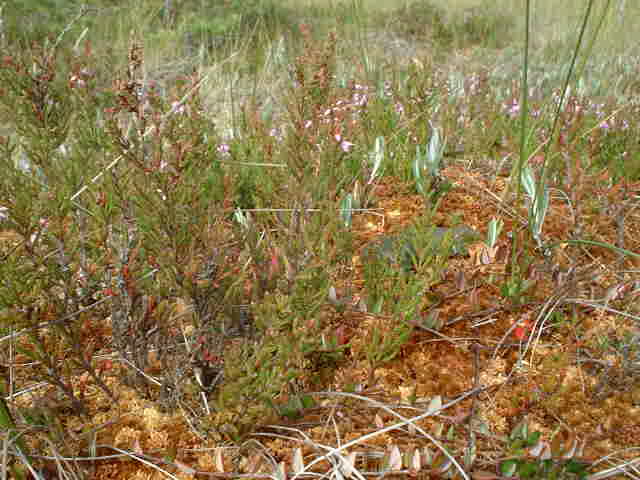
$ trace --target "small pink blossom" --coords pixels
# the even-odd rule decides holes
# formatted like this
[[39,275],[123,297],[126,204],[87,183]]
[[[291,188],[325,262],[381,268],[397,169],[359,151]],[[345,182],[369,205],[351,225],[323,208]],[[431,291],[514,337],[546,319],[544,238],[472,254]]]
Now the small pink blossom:
[[513,117],[517,115],[520,111],[520,106],[519,102],[515,99],[510,102],[511,103],[505,104],[505,108],[507,111],[508,115]]
[[230,154],[230,148],[229,144],[223,143],[221,144],[219,144],[216,149],[218,153],[219,153],[223,156],[229,156]]
[[283,139],[283,134],[280,128],[275,128],[275,127],[270,130],[269,135],[279,141],[282,141]]
[[71,88],[82,88],[86,87],[86,83],[83,79],[76,75],[72,75],[69,81]]
[[347,141],[342,139],[341,135],[338,133],[334,135],[335,140],[339,143],[340,147],[343,151],[348,153],[354,145],[354,143]]
[[349,152],[354,145],[354,143],[349,142],[345,140],[344,140],[340,143],[341,149],[345,152]]
[[185,113],[185,107],[181,102],[175,101],[171,103],[171,112],[174,113],[181,114]]

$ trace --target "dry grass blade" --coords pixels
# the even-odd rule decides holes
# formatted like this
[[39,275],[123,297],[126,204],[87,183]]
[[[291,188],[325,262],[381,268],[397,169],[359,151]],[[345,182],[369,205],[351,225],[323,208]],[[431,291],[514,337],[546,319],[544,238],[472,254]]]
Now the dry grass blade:
[[[311,462],[306,466],[305,471],[321,461],[327,459],[331,456],[341,452],[352,446],[363,443],[372,438],[393,430],[399,429],[411,423],[414,423],[420,420],[434,415],[439,412],[447,409],[469,397],[485,390],[485,388],[478,388],[460,395],[457,399],[452,400],[441,406],[439,410],[429,412],[409,418],[406,418],[383,405],[366,397],[342,392],[323,392],[324,395],[333,396],[342,396],[354,398],[368,403],[372,403],[378,407],[382,408],[398,418],[402,419],[402,421],[371,433],[364,435],[341,446],[342,447],[333,448],[326,454],[318,458]],[[437,446],[443,454],[447,461],[455,465],[462,477],[466,480],[468,480],[468,476],[462,467],[440,443],[431,435],[420,427],[416,426],[416,430]],[[294,475],[293,479],[297,478],[300,475]]]
[[127,457],[139,462],[165,475],[173,480],[180,480],[176,476],[165,470],[154,463],[132,453],[113,446],[106,446],[110,449],[120,453]]
[[422,457],[419,449],[415,448],[411,453],[410,469],[411,471],[416,473],[421,471],[422,467]]
[[377,413],[374,417],[374,424],[375,424],[377,428],[384,428],[384,423],[380,415],[378,414]]
[[442,399],[440,395],[433,397],[430,401],[427,411],[428,413],[432,413],[440,411],[442,408]]
[[393,445],[389,447],[388,458],[388,469],[392,471],[398,471],[402,469],[402,456],[399,449],[397,445]]
[[185,464],[177,460],[173,460],[175,461],[173,462],[179,470],[187,475],[194,475],[196,472],[196,470],[188,465]]
[[223,448],[219,447],[215,449],[214,454],[214,458],[215,468],[216,468],[218,472],[222,473],[226,472],[225,471],[223,456]]
[[273,473],[276,479],[277,480],[285,480],[287,479],[286,466],[284,462],[280,462],[276,467]]
[[341,458],[340,470],[346,478],[350,478],[356,474],[355,464],[357,456],[356,452],[352,452],[347,455]]
[[[640,458],[636,458],[636,459],[624,462],[616,466],[599,472],[588,476],[586,480],[603,480],[620,474],[629,475],[629,470],[637,470],[640,465]],[[631,479],[635,477],[631,475]]]
[[2,480],[7,480],[8,473],[9,455],[9,436],[5,431],[2,440],[2,457],[0,467],[0,472]]
[[[333,454],[328,454],[324,457],[333,465],[333,470],[348,476],[346,472],[350,475],[360,480],[364,480],[364,477],[355,466],[355,461],[357,456],[356,452],[352,452],[346,456],[339,453]],[[298,434],[303,438],[302,442],[318,451],[325,451],[330,452],[334,449],[327,445],[322,444],[312,439],[304,432],[298,429],[276,425],[269,426],[275,429],[294,432]],[[268,436],[295,441],[299,444],[300,439],[271,434],[263,434],[257,433],[256,436]],[[306,469],[303,465],[299,472],[294,473],[294,475],[303,474],[308,474],[308,466]]]
[[295,475],[303,471],[304,471],[304,462],[301,448],[297,447],[299,448],[294,449],[293,453],[292,466],[292,470]]

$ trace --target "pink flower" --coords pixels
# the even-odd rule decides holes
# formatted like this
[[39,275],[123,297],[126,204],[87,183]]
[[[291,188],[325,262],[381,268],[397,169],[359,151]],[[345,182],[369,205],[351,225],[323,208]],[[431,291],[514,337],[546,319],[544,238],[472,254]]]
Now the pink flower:
[[519,103],[515,98],[510,104],[506,104],[505,107],[507,110],[507,114],[513,117],[517,115],[520,111],[520,107]]
[[223,143],[222,143],[216,148],[217,152],[221,154],[223,156],[229,156],[230,154],[230,148],[229,144]]
[[345,140],[344,140],[340,142],[340,146],[343,151],[345,152],[349,152],[354,145],[354,144]]
[[171,112],[173,113],[182,114],[186,111],[184,105],[177,101],[173,101],[171,105]]

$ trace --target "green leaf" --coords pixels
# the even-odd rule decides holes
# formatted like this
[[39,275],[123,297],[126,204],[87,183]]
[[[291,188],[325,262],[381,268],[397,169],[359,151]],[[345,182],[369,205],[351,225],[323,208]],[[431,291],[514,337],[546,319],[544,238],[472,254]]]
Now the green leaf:
[[511,440],[520,439],[524,439],[527,437],[528,433],[528,426],[526,422],[527,421],[523,421],[519,423],[513,428],[513,429],[510,435]]
[[526,440],[526,445],[529,446],[533,446],[537,444],[541,436],[541,432],[531,432],[533,433],[529,434]]
[[311,395],[308,395],[304,394],[300,396],[300,398],[303,408],[313,408],[316,404],[316,403],[314,399]]
[[565,464],[565,468],[567,472],[578,475],[580,478],[584,478],[587,474],[588,464],[579,462],[572,459]]
[[0,429],[6,431],[15,428],[15,424],[9,410],[4,398],[0,395]]
[[454,425],[451,425],[448,431],[446,436],[447,440],[451,441],[454,439],[455,435],[455,430]]
[[375,181],[385,156],[385,142],[384,137],[378,136],[375,141],[374,147],[373,158],[373,168],[369,179],[367,183],[370,184]]
[[487,244],[491,249],[495,246],[497,239],[503,227],[503,220],[496,220],[496,218],[492,218],[489,224],[487,235]]
[[384,302],[384,298],[382,296],[378,298],[377,299],[371,310],[371,313],[378,314],[382,311],[382,307]]
[[340,208],[343,224],[345,228],[350,229],[352,224],[353,195],[350,193],[345,196],[345,197],[341,203],[341,208]]
[[428,165],[427,165],[430,175],[435,176],[439,174],[442,156],[444,149],[445,143],[441,138],[440,129],[436,127],[433,128],[433,133],[429,142],[427,159]]
[[518,468],[518,472],[521,478],[532,478],[540,470],[537,464],[533,462],[521,462]]
[[422,169],[423,171],[420,146],[418,145],[416,148],[416,155],[413,162],[412,169],[414,178],[418,192],[422,195],[426,194],[423,184]]
[[503,462],[500,466],[501,475],[509,477],[513,476],[517,469],[518,465],[518,461],[514,459],[510,460]]
[[536,186],[535,177],[532,170],[529,166],[525,166],[522,170],[521,175],[521,183],[526,193],[534,200],[536,196]]

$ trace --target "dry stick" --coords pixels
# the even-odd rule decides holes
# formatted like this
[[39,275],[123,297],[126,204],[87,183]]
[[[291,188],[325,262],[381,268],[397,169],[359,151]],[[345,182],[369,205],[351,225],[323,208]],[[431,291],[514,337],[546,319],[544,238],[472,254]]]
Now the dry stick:
[[[556,306],[566,301],[567,300],[562,298],[568,293],[570,287],[565,287],[558,293],[553,296],[540,306],[540,312],[536,318],[533,328],[533,330],[537,332],[534,348],[538,345],[542,329],[542,328],[537,327],[541,320],[543,324],[553,311]],[[494,350],[493,358],[496,358],[499,350],[507,338],[517,327],[520,322],[517,321],[507,330]],[[524,352],[524,355],[528,351],[533,341],[533,335],[529,336]]]
[[[628,473],[627,467],[635,468],[635,466],[640,466],[640,457],[633,460],[627,461],[619,465],[592,475],[588,476],[586,480],[600,480],[622,473]],[[598,460],[594,465],[607,460],[614,455],[613,453]],[[637,450],[637,447],[632,447],[628,449],[625,449],[621,452],[616,453],[621,453],[625,451],[632,450]]]
[[[460,397],[447,403],[439,408],[411,418],[407,418],[388,408],[378,402],[373,402],[393,415],[403,420],[402,421],[353,440],[337,448],[333,448],[326,454],[316,459],[307,465],[302,471],[295,474],[291,480],[294,480],[306,472],[314,465],[353,446],[390,431],[395,430],[413,423],[416,430],[432,441],[457,468],[464,479],[469,480],[469,478],[464,470],[452,455],[434,438],[420,427],[415,424],[415,422],[434,415],[456,404],[469,397],[487,389],[491,387],[481,387],[462,394]],[[372,400],[358,395],[341,392],[317,392],[338,396],[344,396],[372,402]]]
[[16,454],[27,468],[31,474],[32,474],[34,479],[36,479],[40,478],[40,477],[36,471],[29,460],[29,456],[25,455],[19,447],[16,447]]
[[101,447],[105,447],[111,449],[120,453],[134,460],[137,460],[142,463],[166,475],[170,478],[174,480],[179,480],[178,478],[166,470],[163,469],[154,463],[155,459],[152,461],[145,459],[146,455],[129,452],[113,446],[107,445],[101,445]]
[[[119,449],[110,445],[96,445],[96,448],[106,448],[114,450],[121,453],[106,455],[98,455],[83,457],[65,457],[59,456],[59,460],[76,462],[83,461],[90,461],[120,459],[126,457],[141,461],[143,463],[161,472],[167,473],[171,478],[175,478],[168,472],[157,465],[159,464],[170,465],[178,469],[182,468],[177,464],[161,458],[157,458],[143,453],[139,453],[131,452]],[[230,479],[243,478],[253,479],[258,478],[272,479],[274,477],[270,474],[263,474],[259,473],[247,474],[223,473],[215,473],[196,470],[189,467],[190,472],[195,476],[206,476],[214,478],[228,478]],[[57,457],[41,455],[33,455],[33,458],[48,460],[55,460]]]
[[606,306],[608,305],[603,305],[596,302],[593,302],[579,298],[567,298],[564,303],[568,303],[580,305],[591,308],[595,310],[600,310],[605,311],[627,318],[629,318],[637,322],[640,322],[640,316],[635,315]]
[[536,332],[535,339],[533,334],[529,336],[527,343],[523,352],[521,353],[523,358],[531,348],[530,360],[533,364],[533,357],[540,341],[540,337],[544,328],[544,325],[557,306],[563,303],[563,298],[564,292],[562,292],[554,298],[550,299],[545,303],[537,317],[532,328],[532,332]]
[[522,216],[512,207],[508,205],[506,201],[482,185],[471,177],[467,178],[463,179],[463,183],[467,184],[471,183],[475,183],[475,185],[465,185],[465,187],[472,191],[476,191],[471,187],[475,187],[479,188],[494,201],[497,205],[499,210],[501,210],[507,215],[517,219],[521,224],[526,225],[528,220]]
[[[317,450],[319,448],[327,451],[331,451],[332,447],[314,441],[304,432],[298,429],[289,427],[275,425],[274,427],[283,430],[287,431],[291,431],[299,433],[304,439],[303,440],[293,437],[289,437],[284,435],[272,434],[256,434],[261,435],[268,436],[272,438],[280,438],[286,440],[293,440],[313,447]],[[354,475],[362,480],[364,480],[364,476],[354,467],[352,471]],[[341,462],[345,462],[345,459],[341,456],[337,458],[339,458]],[[339,438],[338,432],[336,427],[336,438],[340,439]]]

